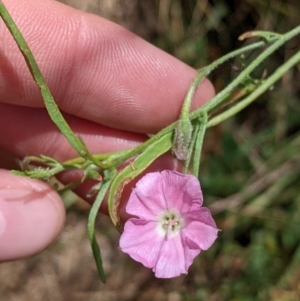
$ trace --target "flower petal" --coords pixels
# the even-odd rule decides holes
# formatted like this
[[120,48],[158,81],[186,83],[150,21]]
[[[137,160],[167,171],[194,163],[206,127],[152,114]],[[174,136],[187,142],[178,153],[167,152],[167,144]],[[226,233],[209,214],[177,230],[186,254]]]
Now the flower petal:
[[157,223],[152,221],[148,222],[143,220],[132,218],[126,221],[123,234],[121,236],[119,243],[120,249],[124,252],[128,254],[135,260],[142,263],[145,266],[149,268],[153,268],[158,260],[160,251],[165,238],[159,234],[156,228]]
[[187,274],[187,270],[185,262],[185,250],[184,250],[180,235],[177,235],[176,237],[164,240],[159,254],[157,263],[153,269],[157,278],[170,278],[179,276],[181,274]]
[[[134,259],[140,262],[145,266],[153,269],[157,278],[170,278],[178,276],[181,274],[186,274],[195,257],[203,250],[208,249],[213,243],[217,237],[218,230],[209,210],[206,208],[201,208],[203,202],[203,198],[200,184],[197,178],[191,175],[184,175],[174,171],[166,170],[161,172],[149,173],[138,181],[128,201],[126,211],[130,214],[139,217],[129,219],[125,224],[124,232],[121,236],[120,241],[120,247],[123,252],[127,253]],[[170,227],[174,230],[175,225],[179,227],[177,235],[169,235]]]
[[155,220],[161,211],[166,209],[166,203],[162,189],[161,183],[162,181],[162,177],[160,172],[154,172],[147,174],[137,182],[136,186],[133,190],[129,198],[126,208],[126,212],[132,215],[137,216],[148,221]]
[[183,236],[188,247],[194,249],[196,245],[202,250],[206,250],[213,244],[217,237],[218,230],[209,210],[210,209],[204,208],[200,208],[198,211],[189,213],[184,216],[185,224],[184,228],[181,231],[182,236]]
[[191,221],[195,220],[200,221],[205,224],[209,225],[216,228],[216,224],[213,218],[209,209],[205,207],[201,207],[203,208],[199,208],[197,211],[189,212],[183,215],[184,218],[186,223],[188,223]]
[[162,178],[162,188],[166,201],[168,209],[172,208],[176,208],[179,212],[183,213],[191,211],[198,210],[201,206],[203,202],[203,198],[201,189],[200,184],[197,178],[192,175],[185,175],[178,172],[173,171],[169,170],[165,170],[161,172]]
[[182,238],[182,239],[184,247],[185,265],[185,268],[187,271],[193,262],[194,258],[200,254],[201,250],[198,246],[195,245],[195,248],[191,248],[191,244],[185,240],[187,239],[183,237]]

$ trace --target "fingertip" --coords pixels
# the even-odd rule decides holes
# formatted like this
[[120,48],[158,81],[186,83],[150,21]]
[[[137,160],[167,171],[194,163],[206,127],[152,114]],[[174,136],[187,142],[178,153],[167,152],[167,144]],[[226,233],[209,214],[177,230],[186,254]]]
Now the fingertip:
[[43,250],[51,244],[59,235],[63,227],[65,219],[65,209],[59,195],[46,184],[40,181],[14,175],[5,170],[0,170],[0,176],[1,180],[0,185],[0,261],[4,261],[17,259],[33,255]]

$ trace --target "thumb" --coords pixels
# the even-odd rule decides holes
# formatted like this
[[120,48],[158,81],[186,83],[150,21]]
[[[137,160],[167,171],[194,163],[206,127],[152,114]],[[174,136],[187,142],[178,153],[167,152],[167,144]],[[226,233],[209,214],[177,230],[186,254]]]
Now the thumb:
[[35,254],[41,251],[51,244],[58,236],[63,226],[65,218],[65,209],[58,194],[46,184],[40,181],[13,175],[9,172],[5,170],[0,170],[0,261],[17,259]]

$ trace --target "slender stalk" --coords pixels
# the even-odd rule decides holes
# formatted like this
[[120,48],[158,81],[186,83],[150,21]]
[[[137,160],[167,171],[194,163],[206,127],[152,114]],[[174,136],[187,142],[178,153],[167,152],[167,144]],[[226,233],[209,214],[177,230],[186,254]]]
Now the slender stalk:
[[233,116],[246,107],[257,98],[262,94],[267,91],[270,87],[282,77],[284,73],[294,66],[300,62],[300,51],[295,54],[287,61],[282,65],[269,77],[255,90],[251,94],[231,108],[224,112],[216,116],[209,121],[207,126],[210,127],[214,126]]
[[176,156],[180,160],[187,160],[189,153],[189,147],[192,137],[193,127],[190,120],[190,110],[193,99],[197,88],[200,84],[206,75],[207,75],[206,68],[200,70],[194,79],[185,97],[182,107],[179,119],[175,128],[175,131],[172,150]]
[[197,134],[197,138],[195,146],[193,162],[193,175],[198,178],[199,177],[199,173],[201,157],[203,142],[207,126],[208,117],[206,111],[203,111],[202,116],[199,117],[200,121],[199,119],[200,126]]
[[192,137],[191,142],[189,146],[188,156],[184,163],[184,166],[183,173],[186,174],[188,173],[192,156],[196,142],[198,136],[198,132],[200,127],[200,123],[198,122],[192,127],[194,128]]
[[[223,101],[230,93],[235,87],[239,85],[242,80],[247,76],[261,63],[271,54],[283,45],[283,44],[297,35],[300,34],[300,25],[292,30],[280,36],[281,38],[275,42],[260,55],[234,80],[223,90],[219,93],[212,99],[204,105],[198,109],[189,114],[191,120],[198,118],[204,110],[208,112],[212,110],[216,107],[223,102]],[[171,135],[177,123],[177,121],[168,126],[139,146],[133,149],[125,155],[118,158],[112,158],[117,165],[124,161],[135,155],[140,153],[146,148],[161,137],[165,135]],[[255,49],[260,47],[264,45],[264,42],[257,42],[257,43],[244,47],[243,49],[237,50],[225,56],[225,58],[220,58],[218,63],[221,63],[229,59],[234,56],[240,55],[243,51],[247,51]],[[111,166],[111,159],[106,160],[107,166]],[[216,68],[216,63],[211,64],[211,68]],[[196,89],[191,85],[187,93],[190,93],[190,89]],[[195,82],[193,80],[193,85]]]
[[[132,157],[141,153],[151,145],[164,136],[171,138],[174,129],[178,122],[175,122],[165,128],[142,144],[134,148],[124,151],[106,154],[91,155],[81,139],[74,134],[59,110],[40,71],[36,62],[26,42],[5,7],[2,1],[0,0],[0,12],[1,16],[14,38],[27,63],[33,77],[40,89],[48,112],[52,120],[82,158],[76,158],[63,164],[82,164],[86,161],[90,160],[103,169],[118,165]],[[186,106],[184,116],[187,117],[188,108],[191,102],[197,88],[200,84],[203,77],[210,73],[215,68],[227,60],[248,51],[259,48],[267,43],[273,43],[265,50],[234,80],[222,91],[202,107],[191,113],[189,113],[188,120],[193,120],[199,118],[204,111],[209,112],[221,104],[231,92],[237,86],[262,62],[271,54],[284,44],[287,41],[300,33],[300,25],[286,34],[280,35],[275,33],[265,32],[254,32],[245,34],[242,38],[258,35],[267,41],[262,41],[243,47],[224,56],[202,69],[194,80],[187,93],[186,98],[189,105]],[[237,105],[225,112],[215,117],[208,122],[208,126],[212,126],[228,118],[246,106],[257,97],[266,90],[277,80],[283,75],[275,72],[269,79],[265,80],[263,84]],[[287,68],[277,70],[288,70],[290,64],[284,64]],[[294,66],[295,62],[290,66]]]
[[190,86],[188,91],[184,99],[179,119],[176,125],[172,150],[178,159],[186,161],[190,155],[189,148],[190,143],[192,138],[193,128],[190,119],[190,111],[193,99],[196,91],[205,77],[206,77],[218,66],[222,64],[226,61],[256,47],[264,45],[265,43],[261,41],[255,44],[257,45],[252,44],[232,52],[224,56],[205,67],[199,70],[193,81]]
[[51,119],[68,141],[78,153],[81,156],[88,159],[94,160],[87,150],[87,149],[80,139],[75,135],[67,123],[63,116],[59,110],[45,81],[38,66],[32,53],[28,45],[23,36],[4,5],[2,1],[0,3],[0,14],[4,22],[11,33],[28,66],[32,75],[34,80],[38,86],[40,90],[46,107]]
[[[114,157],[118,158],[122,156],[123,157],[132,152],[135,148],[131,148],[127,149],[119,151],[107,153],[95,154],[93,156],[99,163],[100,167],[102,167],[101,161],[104,161],[113,157]],[[78,157],[66,161],[61,164],[68,166],[69,165],[71,165],[83,164],[87,161],[82,157]]]
[[256,68],[268,57],[280,47],[289,40],[296,36],[296,35],[300,34],[300,26],[297,27],[285,34],[271,45],[249,64],[246,69],[241,72],[238,77],[235,78],[228,86],[215,96],[212,100],[208,102],[202,107],[192,113],[191,116],[193,118],[198,115],[201,111],[205,110],[208,112],[212,111],[215,108],[222,103],[223,99],[226,98],[229,93],[241,83],[243,79],[247,76]]

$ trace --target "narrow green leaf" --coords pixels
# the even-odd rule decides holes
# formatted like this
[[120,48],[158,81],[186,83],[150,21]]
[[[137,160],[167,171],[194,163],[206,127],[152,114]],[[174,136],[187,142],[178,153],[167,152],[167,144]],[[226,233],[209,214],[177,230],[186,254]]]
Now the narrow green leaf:
[[95,221],[99,211],[99,209],[111,183],[113,178],[113,176],[108,174],[108,172],[105,172],[105,176],[102,184],[95,201],[90,211],[88,219],[88,226],[87,224],[89,238],[91,245],[98,272],[99,276],[103,283],[105,283],[106,279],[105,274],[103,268],[101,253],[99,245],[96,239],[95,232]]
[[[216,125],[222,122],[236,114],[242,110],[258,98],[262,94],[268,90],[273,85],[291,68],[299,64],[300,60],[300,51],[298,51],[283,64],[275,70],[271,76],[270,76],[258,87],[249,95],[236,104],[232,107],[209,120],[207,127],[211,127]],[[299,34],[300,32],[300,25],[299,28]]]
[[7,27],[11,33],[18,47],[21,52],[32,75],[34,80],[39,88],[49,115],[54,123],[72,146],[78,153],[82,157],[91,159],[91,156],[82,142],[73,132],[69,126],[58,108],[38,66],[32,53],[28,45],[23,36],[4,5],[4,3],[0,0],[0,14]]
[[168,133],[150,145],[139,155],[126,167],[116,176],[112,183],[110,188],[108,200],[108,204],[109,214],[112,221],[118,230],[122,233],[123,228],[119,217],[118,210],[121,196],[124,186],[145,170],[152,162],[163,154],[170,150],[172,143],[172,137],[171,133]]

